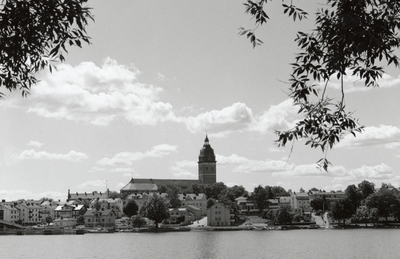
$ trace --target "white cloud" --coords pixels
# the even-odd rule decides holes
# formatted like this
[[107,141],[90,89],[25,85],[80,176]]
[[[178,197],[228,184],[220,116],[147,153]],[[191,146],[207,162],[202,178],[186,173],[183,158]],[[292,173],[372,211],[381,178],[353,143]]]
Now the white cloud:
[[134,152],[136,153],[128,152],[122,152],[114,155],[113,157],[109,158],[107,157],[100,160],[96,162],[98,164],[103,166],[124,165],[132,165],[134,161],[138,161],[144,159],[144,158],[155,157],[162,157],[168,155],[172,153],[177,152],[178,147],[166,144],[162,144],[155,146],[150,150],[143,153],[144,152]]
[[87,181],[79,185],[78,187],[83,188],[101,188],[105,189],[106,187],[106,181],[104,180],[94,180],[90,181]]
[[91,62],[83,62],[74,67],[66,64],[60,64],[53,73],[44,73],[39,84],[32,88],[31,93],[28,99],[15,98],[7,101],[9,105],[26,107],[29,112],[48,118],[82,121],[97,125],[108,125],[116,119],[123,119],[135,125],[154,125],[161,121],[176,121],[171,104],[159,101],[159,95],[164,89],[151,85],[146,85],[137,81],[139,72],[134,66],[128,67],[120,64],[108,57],[100,68]]
[[290,170],[293,166],[284,161],[278,160],[268,160],[264,161],[258,160],[251,160],[247,158],[239,156],[234,154],[228,157],[220,155],[217,155],[216,159],[217,159],[219,166],[235,166],[233,170],[234,172],[243,173],[271,173],[279,171],[283,171]]
[[84,159],[87,159],[88,157],[85,153],[79,152],[72,150],[66,154],[51,153],[44,151],[36,151],[33,149],[29,149],[31,150],[25,150],[16,158],[23,159],[31,159],[52,160],[62,160],[74,162],[78,162]]
[[251,131],[256,131],[261,133],[265,133],[270,132],[276,130],[287,130],[291,128],[295,125],[295,121],[299,118],[298,111],[298,107],[294,106],[292,99],[288,99],[276,105],[271,105],[269,110],[265,111],[261,116],[257,116],[254,122],[251,126]]
[[39,148],[43,146],[44,144],[40,142],[31,140],[31,141],[26,145],[35,147]]
[[195,117],[189,117],[185,119],[185,121],[187,128],[191,133],[200,132],[204,132],[208,131],[213,133],[214,132],[228,132],[246,129],[252,122],[254,118],[253,117],[252,110],[243,103],[236,103],[231,106],[226,107],[221,110],[214,110],[200,114]]
[[37,200],[43,198],[50,198],[56,200],[65,201],[67,198],[67,193],[59,192],[54,192],[50,191],[39,193],[35,193],[30,191],[24,190],[0,190],[0,197],[1,197],[7,201],[15,201],[19,199],[32,199]]
[[[346,74],[343,79],[345,91],[346,93],[353,92],[366,91],[374,89],[376,89],[372,87],[366,87],[364,81],[365,80],[360,80],[358,76],[353,76],[351,71],[350,70],[346,70]],[[383,74],[382,78],[376,81],[378,82],[379,88],[387,88],[391,87],[398,86],[400,85],[400,74],[395,78],[388,74]],[[331,79],[329,84],[327,85],[330,87],[338,90],[341,89],[341,85],[339,80],[337,78],[335,74]],[[320,82],[319,85],[322,89],[324,86],[324,82]]]
[[362,133],[358,133],[355,137],[350,134],[345,136],[337,146],[338,147],[347,147],[354,148],[368,146],[381,146],[387,148],[396,148],[400,146],[400,128],[393,126],[381,125],[378,127],[370,126],[372,127],[366,127]]

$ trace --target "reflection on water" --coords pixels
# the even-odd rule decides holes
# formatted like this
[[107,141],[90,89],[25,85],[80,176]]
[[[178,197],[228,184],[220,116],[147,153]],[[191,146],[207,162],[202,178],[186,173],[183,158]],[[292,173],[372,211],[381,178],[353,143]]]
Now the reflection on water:
[[398,258],[398,251],[397,247],[400,242],[400,229],[366,229],[344,230],[320,230],[261,231],[195,232],[146,233],[86,234],[82,236],[61,235],[57,236],[0,236],[0,244],[1,258],[130,258],[183,258],[187,259],[196,258],[307,258]]

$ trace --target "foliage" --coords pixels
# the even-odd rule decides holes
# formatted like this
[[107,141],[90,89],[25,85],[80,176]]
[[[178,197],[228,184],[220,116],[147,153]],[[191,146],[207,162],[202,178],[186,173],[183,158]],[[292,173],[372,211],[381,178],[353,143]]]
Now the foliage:
[[[299,113],[303,114],[304,118],[296,123],[295,127],[286,131],[275,131],[278,137],[277,142],[279,146],[285,146],[288,142],[305,139],[305,144],[313,148],[320,148],[324,155],[317,163],[327,172],[330,163],[327,159],[327,151],[337,144],[346,133],[350,133],[355,136],[357,132],[361,132],[363,128],[353,116],[351,112],[346,111],[344,85],[344,76],[350,73],[364,82],[365,86],[376,86],[384,71],[382,65],[385,60],[387,65],[394,64],[397,68],[400,59],[395,55],[395,51],[400,45],[400,37],[398,33],[400,26],[400,1],[380,1],[326,0],[326,7],[318,10],[315,19],[316,27],[310,33],[298,32],[295,40],[302,51],[295,56],[295,62],[291,64],[293,68],[289,81],[289,95],[293,100],[295,105],[299,107]],[[269,18],[264,10],[268,0],[253,1],[249,0],[245,3],[246,11],[256,20],[256,28],[266,23]],[[338,101],[328,97],[326,91],[328,85],[333,76],[340,80],[341,96]],[[292,5],[283,4],[284,11],[295,20],[307,17],[306,12]],[[254,47],[262,43],[254,34],[255,29],[251,30],[240,28],[240,34],[247,36]],[[322,91],[319,90],[319,85],[313,82],[320,82],[324,84]]]
[[[371,208],[376,208],[379,216],[382,217],[386,218],[386,221],[388,221],[388,217],[391,216],[397,217],[400,205],[400,201],[394,190],[384,187],[383,187],[378,190],[379,191],[368,196],[366,200],[365,199],[365,204],[368,208],[373,209]],[[386,186],[383,183],[382,186]]]
[[[277,197],[286,196],[290,196],[290,195],[283,187],[279,186],[274,186],[269,188],[273,195],[272,196],[272,197],[271,196],[270,194],[269,196],[270,198],[274,198]],[[267,185],[265,188],[267,189]]]
[[146,225],[146,220],[144,219],[139,215],[134,215],[136,216],[133,216],[131,220],[132,226],[132,227],[136,228],[140,228],[145,225]]
[[286,205],[279,207],[276,213],[275,222],[279,224],[283,224],[290,223],[293,221],[294,216],[292,212],[292,208],[290,206]]
[[215,200],[211,198],[207,200],[207,209],[211,207],[215,204]]
[[[85,28],[88,24],[88,20],[93,20],[93,16],[90,12],[90,8],[83,6],[88,0],[43,0],[39,1],[19,0],[8,0],[2,1],[0,13],[0,86],[3,86],[10,91],[21,89],[23,97],[29,93],[30,87],[39,81],[35,78],[35,74],[46,67],[49,67],[50,71],[54,68],[53,61],[65,61],[64,55],[67,53],[66,45],[81,47],[82,41],[90,43]],[[0,97],[4,94],[0,93]]]
[[358,187],[361,192],[363,196],[363,199],[366,199],[367,197],[375,192],[375,184],[371,182],[364,180],[364,181],[358,184]]
[[178,194],[181,193],[181,189],[179,187],[173,186],[169,186],[171,187],[167,188],[167,192],[169,201],[170,207],[174,208],[178,208],[181,207],[181,202],[179,199],[179,198]]
[[243,196],[243,197],[247,197],[248,195],[248,193],[243,186],[238,186],[236,185],[232,187],[227,187],[227,188],[224,195],[225,197],[233,202],[234,202],[236,198]]
[[262,218],[265,218],[266,219],[275,221],[277,210],[273,210],[271,209],[267,211],[264,211],[262,214]]
[[47,216],[45,219],[45,222],[49,225],[52,221],[53,223],[53,220],[51,216]]
[[325,211],[329,209],[329,201],[326,200],[324,196],[321,198],[312,199],[310,202],[310,206],[314,209],[313,210],[317,212],[318,211]]
[[98,211],[101,209],[101,203],[99,202],[99,198],[97,198],[94,203],[93,206],[94,209]]
[[136,202],[132,199],[129,199],[126,203],[123,208],[123,212],[127,217],[131,218],[133,216],[137,214],[138,210],[138,206]]
[[158,228],[158,224],[162,222],[162,220],[167,219],[169,218],[168,207],[169,204],[167,200],[163,197],[157,194],[154,194],[154,195],[145,201],[141,208],[139,212],[141,216],[149,218],[149,219],[154,221],[156,225],[156,228]]
[[354,208],[352,202],[347,198],[343,198],[345,199],[340,199],[332,203],[331,206],[330,214],[331,218],[337,221],[343,221],[343,224],[345,224],[345,219],[349,219],[353,216],[354,212]]
[[116,191],[111,191],[110,193],[109,191],[108,198],[114,199],[117,198],[119,198],[121,197],[120,193],[119,193]]
[[360,205],[363,198],[363,195],[361,191],[353,184],[348,186],[345,191],[346,197],[349,199],[353,206],[354,211],[353,212],[354,214]]
[[250,195],[250,199],[254,200],[260,212],[262,212],[264,209],[268,208],[268,203],[269,195],[270,193],[264,188],[260,185],[257,187],[255,187],[253,192],[251,196]]
[[85,221],[83,215],[80,215],[77,219],[77,224],[80,225],[84,225],[85,223]]

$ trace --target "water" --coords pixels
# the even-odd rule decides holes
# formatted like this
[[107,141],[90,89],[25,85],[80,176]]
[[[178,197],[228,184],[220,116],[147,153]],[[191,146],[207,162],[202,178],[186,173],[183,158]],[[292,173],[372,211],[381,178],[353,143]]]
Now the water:
[[1,258],[134,258],[183,258],[187,259],[196,258],[300,258],[309,259],[316,258],[320,259],[339,258],[398,258],[399,251],[397,247],[400,242],[400,229],[371,229],[333,230],[317,229],[315,230],[261,231],[196,232],[142,233],[87,234],[79,236],[64,235],[44,236],[0,236],[0,248]]

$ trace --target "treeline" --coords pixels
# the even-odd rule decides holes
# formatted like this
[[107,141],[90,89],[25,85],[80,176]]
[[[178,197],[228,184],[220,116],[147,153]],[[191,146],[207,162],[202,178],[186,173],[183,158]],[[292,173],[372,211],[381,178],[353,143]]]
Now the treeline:
[[328,201],[325,197],[314,199],[310,202],[311,207],[318,213],[328,210],[331,218],[337,221],[342,221],[345,225],[345,221],[350,219],[355,223],[373,223],[378,222],[380,218],[384,218],[387,223],[390,216],[391,218],[398,221],[400,220],[400,192],[390,184],[383,183],[379,189],[375,189],[375,184],[365,180],[357,185],[349,185],[345,191],[345,198],[334,201]]

